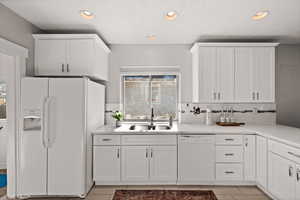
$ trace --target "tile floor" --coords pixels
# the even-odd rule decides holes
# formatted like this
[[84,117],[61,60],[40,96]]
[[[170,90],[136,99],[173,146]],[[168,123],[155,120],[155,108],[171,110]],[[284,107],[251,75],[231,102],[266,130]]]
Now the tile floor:
[[[239,186],[235,187],[231,186],[95,186],[91,191],[86,198],[88,200],[112,200],[113,196],[115,190],[120,189],[126,189],[139,190],[137,189],[146,190],[163,190],[161,189],[172,190],[212,190],[215,194],[219,200],[270,200],[270,198],[266,196],[263,192],[256,187],[252,186]],[[47,198],[50,200],[79,200],[79,198]],[[41,200],[36,198],[33,200]]]

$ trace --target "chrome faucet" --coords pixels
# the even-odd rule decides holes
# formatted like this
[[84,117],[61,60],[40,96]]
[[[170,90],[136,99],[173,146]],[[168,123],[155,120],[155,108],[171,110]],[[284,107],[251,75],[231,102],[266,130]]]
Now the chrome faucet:
[[172,128],[173,124],[173,118],[170,114],[169,121],[169,127]]

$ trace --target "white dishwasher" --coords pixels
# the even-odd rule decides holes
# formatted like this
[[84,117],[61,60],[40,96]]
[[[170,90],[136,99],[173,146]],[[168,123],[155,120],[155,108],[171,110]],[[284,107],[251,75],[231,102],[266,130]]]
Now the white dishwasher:
[[179,135],[178,138],[178,182],[181,183],[192,184],[213,182],[215,179],[215,135]]

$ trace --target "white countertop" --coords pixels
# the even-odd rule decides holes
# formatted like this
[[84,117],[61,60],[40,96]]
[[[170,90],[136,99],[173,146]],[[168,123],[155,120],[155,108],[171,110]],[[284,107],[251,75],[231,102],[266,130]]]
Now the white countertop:
[[174,135],[181,134],[256,134],[285,143],[286,144],[300,148],[300,129],[281,125],[263,125],[265,126],[257,125],[249,125],[237,127],[223,127],[215,125],[209,126],[205,125],[187,124],[178,124],[170,131],[163,131],[150,133],[152,132],[150,131],[146,133],[144,132],[124,131],[124,129],[115,129],[115,127],[107,125],[97,128],[92,134],[110,134],[125,135],[144,134],[142,135],[149,134],[176,134]]

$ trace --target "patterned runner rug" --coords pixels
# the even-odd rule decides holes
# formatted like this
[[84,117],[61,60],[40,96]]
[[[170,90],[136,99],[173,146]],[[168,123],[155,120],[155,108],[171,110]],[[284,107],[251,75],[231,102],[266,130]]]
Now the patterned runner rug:
[[212,191],[204,191],[182,190],[116,190],[115,194],[114,195],[113,200],[217,200],[216,196],[215,195]]

